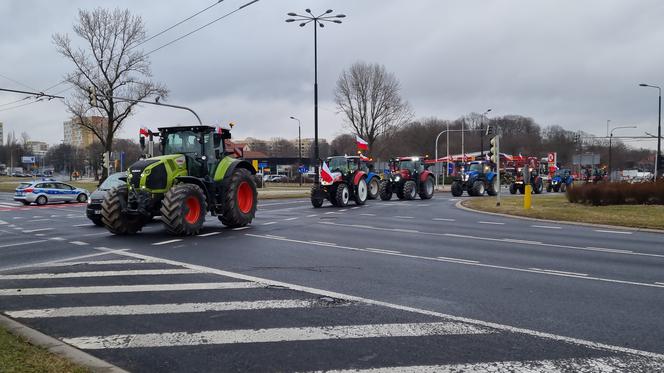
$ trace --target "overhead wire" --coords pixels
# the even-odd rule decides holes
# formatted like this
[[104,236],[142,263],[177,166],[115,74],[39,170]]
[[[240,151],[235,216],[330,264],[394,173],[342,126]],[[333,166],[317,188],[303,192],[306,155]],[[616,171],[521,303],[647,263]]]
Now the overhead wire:
[[36,89],[20,82],[5,75],[1,74],[0,73],[0,77],[1,77],[8,80],[13,82],[25,88],[27,88],[34,91]]

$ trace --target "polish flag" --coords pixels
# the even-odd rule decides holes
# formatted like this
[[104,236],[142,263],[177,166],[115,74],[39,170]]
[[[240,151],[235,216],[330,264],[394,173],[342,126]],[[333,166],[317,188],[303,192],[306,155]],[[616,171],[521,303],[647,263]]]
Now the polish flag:
[[361,153],[359,153],[359,158],[363,161],[370,161],[370,158],[365,156]]
[[368,143],[364,140],[358,136],[356,134],[356,140],[358,149],[361,150],[368,150]]
[[139,135],[142,137],[147,137],[149,134],[149,132],[147,128],[145,127],[141,127],[139,131]]
[[320,175],[324,182],[331,183],[333,180],[333,176],[326,162],[322,162],[322,167],[320,171]]

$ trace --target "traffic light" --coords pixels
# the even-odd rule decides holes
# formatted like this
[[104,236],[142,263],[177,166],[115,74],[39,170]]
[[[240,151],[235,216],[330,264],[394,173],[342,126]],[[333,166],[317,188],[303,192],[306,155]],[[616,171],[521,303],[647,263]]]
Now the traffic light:
[[109,153],[110,152],[104,152],[102,156],[102,167],[107,168],[108,168],[110,160]]
[[96,88],[91,86],[86,90],[88,91],[89,105],[93,107],[97,107],[97,101]]
[[492,162],[497,164],[499,159],[499,141],[498,136],[494,136],[496,137],[491,138],[490,143],[489,157],[491,161]]
[[489,136],[493,135],[493,126],[490,124],[487,125],[485,136]]

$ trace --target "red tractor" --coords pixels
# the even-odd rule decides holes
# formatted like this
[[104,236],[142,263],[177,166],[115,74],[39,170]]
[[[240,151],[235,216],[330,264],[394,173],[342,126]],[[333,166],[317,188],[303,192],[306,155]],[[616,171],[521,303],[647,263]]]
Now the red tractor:
[[[516,170],[515,178],[509,188],[510,194],[515,194],[518,192],[524,195],[525,191],[525,185],[529,183],[532,187],[532,192],[536,194],[541,194],[544,188],[544,182],[540,173],[540,161],[535,157],[528,157],[525,161],[515,162]],[[528,180],[524,181],[524,169],[527,169]]]
[[320,184],[313,186],[311,192],[311,202],[314,207],[318,208],[323,205],[324,199],[328,199],[334,206],[343,207],[347,206],[352,198],[357,205],[364,205],[367,199],[368,195],[367,174],[362,170],[359,157],[336,156],[327,158],[322,164]]
[[427,168],[431,165],[425,164],[423,157],[400,157],[390,160],[390,173],[381,181],[379,194],[382,201],[390,200],[395,192],[400,200],[412,200],[419,194],[420,198],[424,200],[432,198],[434,193],[434,176]]

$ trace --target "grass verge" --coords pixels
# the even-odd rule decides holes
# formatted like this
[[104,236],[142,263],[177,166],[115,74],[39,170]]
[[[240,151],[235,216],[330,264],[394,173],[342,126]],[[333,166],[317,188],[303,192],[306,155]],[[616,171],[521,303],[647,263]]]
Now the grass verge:
[[575,204],[568,202],[564,195],[548,196],[533,196],[532,210],[523,210],[523,197],[503,197],[501,201],[501,207],[496,207],[495,198],[472,198],[462,202],[463,206],[478,210],[535,218],[562,221],[579,222],[639,228],[664,229],[664,205],[624,205],[592,206],[581,204]]
[[89,371],[85,368],[74,364],[61,357],[50,353],[44,349],[30,344],[21,338],[14,335],[0,327],[0,371],[4,373],[61,372],[81,373]]

